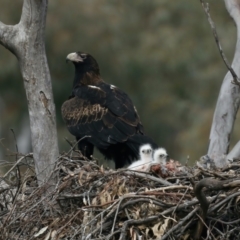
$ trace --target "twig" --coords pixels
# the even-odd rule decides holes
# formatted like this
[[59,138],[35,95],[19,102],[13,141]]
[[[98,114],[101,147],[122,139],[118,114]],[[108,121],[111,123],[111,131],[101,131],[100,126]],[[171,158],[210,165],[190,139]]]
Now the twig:
[[125,221],[122,228],[121,233],[119,240],[125,240],[126,238],[127,232],[127,228],[129,228],[129,225],[140,225],[154,222],[155,221],[158,219],[158,216],[151,216],[153,217],[149,217],[145,219],[135,220],[132,219],[130,220]]
[[116,231],[107,236],[106,239],[107,240],[111,239],[114,235],[121,233],[121,231],[119,230]]
[[[193,187],[188,186],[184,185],[171,185],[173,186],[162,187],[149,190],[144,191],[145,194],[145,192],[161,191],[170,190],[178,189],[182,189],[193,190]],[[142,194],[143,192],[138,193],[141,194]]]
[[57,230],[58,234],[66,227],[71,223],[71,222],[82,210],[81,209],[77,211],[77,213],[72,216],[69,220],[68,222],[67,220],[67,223]]
[[[21,182],[21,178],[20,171],[18,164],[16,166],[16,173],[17,177],[16,175],[17,181],[17,190],[14,197],[13,196],[13,201],[12,201],[14,204],[17,195],[20,189]],[[18,156],[19,150],[18,152],[18,147],[16,138],[15,133],[13,129],[10,129],[13,135],[13,136],[15,143],[16,152],[17,152],[16,157],[16,161],[17,163]]]
[[[213,229],[219,233],[221,235],[222,239],[224,239],[224,235],[217,227],[213,226]],[[208,235],[207,238],[209,235],[208,233]],[[228,239],[230,238],[225,238]],[[209,239],[208,237],[207,239]],[[218,237],[218,239],[219,239],[219,238]],[[221,238],[220,237],[220,239],[221,239]]]
[[[82,198],[86,196],[86,193],[85,192],[81,194],[69,194],[71,193],[66,194],[62,194],[58,196],[58,199],[61,200],[75,198]],[[91,193],[90,195],[91,197],[95,197],[97,194],[95,193]],[[93,208],[94,206],[94,205],[92,206]],[[87,206],[90,207],[91,207],[91,206]]]
[[230,225],[235,224],[240,222],[240,219],[234,220],[235,221],[226,222],[222,220],[210,217],[207,217],[208,219],[218,222],[222,223],[226,225]]
[[67,153],[68,154],[72,151],[73,151],[76,145],[81,141],[86,138],[92,137],[88,135],[87,135],[83,137],[74,143],[71,148]]
[[24,156],[19,159],[18,160],[10,169],[7,173],[4,174],[3,178],[4,178],[18,165],[21,161],[27,157],[32,157],[33,155],[34,154],[30,153]]
[[199,210],[199,207],[197,207],[191,211],[187,216],[183,218],[173,227],[166,233],[162,236],[161,240],[163,240],[168,239],[168,238],[174,231],[178,229],[188,220]]
[[158,182],[166,186],[172,186],[173,184],[163,179],[155,177],[145,173],[135,172],[136,171],[126,170],[124,168],[124,172],[125,171],[130,175],[136,176],[138,177],[147,178],[156,182]]
[[117,217],[120,207],[120,206],[122,202],[122,201],[126,199],[124,195],[123,197],[121,197],[119,202],[118,203],[116,211],[114,218],[113,225],[112,224],[111,234],[113,234],[114,230]]
[[215,25],[210,15],[209,8],[209,4],[203,2],[205,1],[201,0],[200,1],[205,12],[207,16],[209,24],[210,24],[211,28],[213,34],[218,48],[221,56],[227,68],[230,72],[233,78],[233,82],[231,82],[237,85],[240,86],[240,81],[237,75],[234,70],[229,63],[224,53],[219,40],[218,35],[216,30]]
[[175,212],[175,211],[185,196],[188,190],[188,187],[186,190],[179,201],[178,202],[175,209],[172,214],[176,213]]
[[229,201],[230,199],[240,195],[240,192],[236,192],[228,196],[218,203],[216,204],[212,207],[211,206],[208,212],[210,213],[214,211],[215,211],[225,203]]
[[[10,129],[13,134],[14,139],[15,143],[16,151],[17,153],[16,158],[18,157],[18,151],[19,153],[18,148],[18,147],[16,138],[15,133],[13,129]],[[16,160],[17,160],[18,159],[16,159]]]
[[74,149],[74,147],[72,143],[66,138],[64,138],[66,142],[70,145],[71,149],[75,150]]
[[[110,206],[104,210],[99,214],[96,215],[93,219],[84,226],[82,226],[83,228],[83,234],[84,236],[87,226],[88,226],[93,222],[99,217],[101,217],[101,214],[105,212],[106,212],[112,208],[117,204],[118,200],[115,201],[117,202],[115,202]],[[94,232],[90,233],[89,236],[93,235],[95,231],[96,232],[99,230],[99,226]]]
[[[209,228],[205,222],[199,214],[196,214],[202,223],[209,231],[213,239],[216,240],[216,239],[212,233],[211,232]],[[199,238],[200,240],[200,235]],[[197,237],[197,239],[198,239],[198,238]]]

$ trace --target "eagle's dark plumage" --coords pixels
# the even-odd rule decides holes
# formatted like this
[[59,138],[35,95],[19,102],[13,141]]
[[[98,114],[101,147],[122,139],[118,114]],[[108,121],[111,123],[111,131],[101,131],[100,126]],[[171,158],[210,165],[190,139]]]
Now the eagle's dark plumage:
[[[153,148],[158,148],[157,144],[150,138],[144,135],[143,128],[136,110],[128,95],[118,88],[103,81],[100,75],[99,67],[95,59],[89,54],[79,52],[68,54],[67,60],[72,61],[75,66],[75,77],[74,77],[72,93],[68,100],[63,103],[62,108],[62,115],[69,131],[79,140],[83,138],[78,144],[79,150],[88,158],[92,156],[94,146],[98,148],[101,153],[108,159],[114,159],[116,168],[120,168],[135,159],[138,159],[139,149],[140,146],[147,143],[151,144]],[[82,138],[89,135],[90,137]]]

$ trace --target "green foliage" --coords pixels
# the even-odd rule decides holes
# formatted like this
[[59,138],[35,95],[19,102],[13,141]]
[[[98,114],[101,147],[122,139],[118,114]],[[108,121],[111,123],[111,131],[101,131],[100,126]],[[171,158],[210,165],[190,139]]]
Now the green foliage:
[[[67,149],[64,137],[70,137],[62,121],[60,111],[61,105],[70,93],[74,71],[73,66],[65,64],[65,58],[68,53],[79,50],[91,53],[99,62],[102,76],[105,81],[118,86],[126,91],[131,97],[137,108],[147,133],[151,136],[162,146],[166,147],[171,157],[185,161],[189,154],[191,161],[206,153],[211,122],[220,86],[226,71],[217,49],[208,23],[200,3],[196,1],[186,0],[172,2],[164,0],[158,1],[135,0],[131,1],[93,0],[70,1],[58,0],[50,0],[49,5],[46,32],[46,47],[52,79],[55,102],[56,104],[60,149]],[[9,52],[0,47],[0,95],[7,107],[0,119],[4,124],[4,128],[19,128],[19,120],[27,111],[23,86],[17,64]],[[216,25],[226,55],[231,61],[234,50],[236,30],[222,2],[211,0],[210,5],[211,13]],[[1,21],[7,24],[16,24],[21,12],[20,5],[18,2],[19,14],[15,14],[16,10],[16,5],[7,4],[8,0],[4,0],[0,10]]]

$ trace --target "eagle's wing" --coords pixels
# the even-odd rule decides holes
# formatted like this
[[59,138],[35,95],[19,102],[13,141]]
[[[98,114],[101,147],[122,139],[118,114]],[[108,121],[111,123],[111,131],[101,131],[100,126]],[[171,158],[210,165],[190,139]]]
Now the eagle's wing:
[[137,112],[128,96],[119,89],[105,83],[98,87],[94,86],[82,86],[73,90],[74,97],[65,102],[62,107],[62,114],[70,132],[74,135],[78,137],[89,135],[91,136],[91,142],[99,148],[105,148],[109,146],[109,144],[113,144],[126,141],[131,136],[132,136],[138,132],[142,132],[143,128],[139,119]]

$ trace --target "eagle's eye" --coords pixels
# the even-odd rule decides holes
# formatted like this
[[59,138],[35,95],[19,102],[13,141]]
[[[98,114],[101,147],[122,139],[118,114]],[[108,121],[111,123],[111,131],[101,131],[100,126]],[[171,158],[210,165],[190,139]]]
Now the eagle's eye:
[[83,60],[86,59],[87,55],[85,54],[81,54],[81,57]]
[[164,157],[164,154],[161,154],[160,156],[161,158]]

